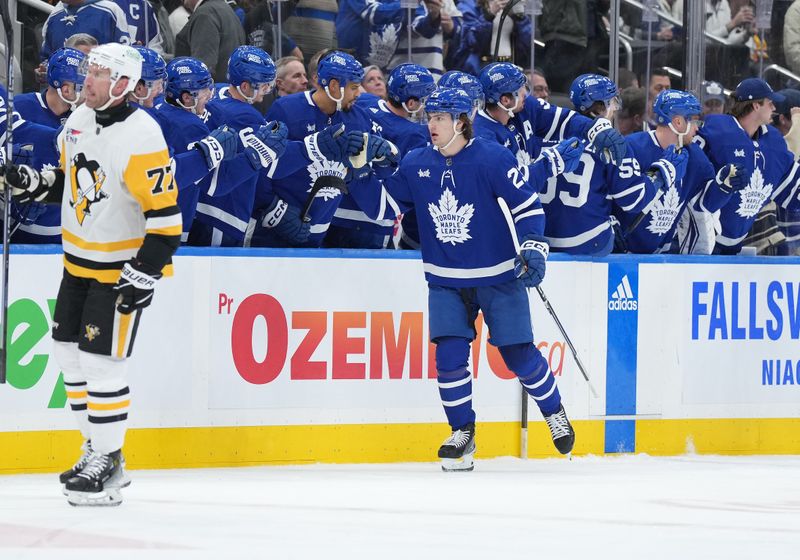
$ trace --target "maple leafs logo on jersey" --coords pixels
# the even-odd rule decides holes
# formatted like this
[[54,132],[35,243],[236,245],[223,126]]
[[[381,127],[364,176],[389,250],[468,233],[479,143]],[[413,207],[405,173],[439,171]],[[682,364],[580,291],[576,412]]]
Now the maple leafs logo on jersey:
[[378,66],[382,68],[387,66],[394,54],[399,40],[399,32],[400,27],[390,24],[369,33],[369,37],[370,49],[367,58],[370,64]]
[[[316,160],[307,166],[307,170],[309,175],[309,189],[305,192],[310,192],[317,179],[322,176],[337,176],[344,179],[347,171],[344,165],[339,162],[331,162],[327,160]],[[342,193],[339,189],[332,187],[323,187],[317,193],[315,198],[321,197],[326,201],[334,199]]]
[[739,192],[740,198],[739,207],[735,213],[744,218],[749,218],[755,216],[760,210],[773,191],[773,183],[765,184],[764,178],[761,169],[756,167],[751,176],[748,186]]
[[681,203],[678,191],[673,184],[661,198],[655,201],[650,212],[650,222],[647,227],[647,230],[656,235],[663,235],[669,231],[678,215]]
[[98,162],[87,160],[85,154],[81,152],[72,159],[70,183],[71,193],[70,207],[74,209],[78,223],[82,225],[86,217],[91,215],[91,206],[107,198],[108,194],[101,190],[106,176]]
[[444,243],[450,243],[454,246],[458,243],[463,243],[471,238],[468,227],[474,212],[473,204],[466,204],[460,207],[457,200],[450,189],[446,188],[439,200],[437,205],[429,202],[428,209],[435,225],[437,239]]

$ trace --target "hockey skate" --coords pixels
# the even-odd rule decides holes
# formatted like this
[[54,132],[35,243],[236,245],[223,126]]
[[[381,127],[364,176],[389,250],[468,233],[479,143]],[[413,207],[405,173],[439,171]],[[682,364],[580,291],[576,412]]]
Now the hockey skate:
[[563,404],[558,411],[550,416],[546,416],[545,420],[551,432],[552,439],[555,446],[559,453],[566,455],[572,452],[575,440],[575,433],[573,428],[567,417]]
[[76,475],[68,480],[65,485],[68,502],[73,506],[116,506],[122,503],[121,486],[123,481],[122,456],[120,450],[107,455],[96,452],[92,453],[85,467]]
[[[82,451],[82,455],[74,465],[68,470],[63,472],[59,475],[59,479],[62,486],[62,493],[67,497],[66,483],[69,479],[75,477],[87,464],[93,452],[90,440],[86,440],[81,447]],[[125,465],[125,461],[124,456],[121,456],[121,471],[119,479],[119,487],[124,488],[129,486],[131,482],[130,478],[124,469]]]
[[475,424],[469,424],[461,428],[453,431],[450,437],[448,437],[439,449],[438,456],[442,460],[441,467],[444,472],[458,471],[471,471],[475,468],[473,459],[476,448],[474,439],[475,431]]

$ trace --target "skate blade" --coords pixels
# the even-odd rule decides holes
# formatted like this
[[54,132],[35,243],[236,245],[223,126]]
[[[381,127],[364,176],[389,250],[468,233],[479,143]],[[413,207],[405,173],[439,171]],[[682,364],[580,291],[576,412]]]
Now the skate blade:
[[449,458],[441,458],[441,467],[443,472],[458,472],[462,471],[465,472],[472,471],[474,468],[473,454],[469,454],[461,457],[453,459]]
[[122,502],[122,495],[118,488],[105,488],[104,490],[96,493],[82,492],[71,491],[67,490],[67,500],[70,505],[76,507],[110,507],[119,506]]

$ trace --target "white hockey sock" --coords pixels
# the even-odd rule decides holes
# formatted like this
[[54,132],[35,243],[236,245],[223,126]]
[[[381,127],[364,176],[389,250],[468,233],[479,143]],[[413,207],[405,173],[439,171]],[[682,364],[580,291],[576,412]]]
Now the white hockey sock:
[[90,426],[92,446],[95,451],[105,454],[121,449],[126,431],[130,396],[127,380],[127,361],[80,351],[80,365],[88,384],[88,421]]
[[77,421],[78,427],[84,439],[90,439],[90,430],[87,409],[87,385],[85,377],[80,369],[79,352],[77,343],[54,341],[54,355],[63,375],[66,393],[69,405]]

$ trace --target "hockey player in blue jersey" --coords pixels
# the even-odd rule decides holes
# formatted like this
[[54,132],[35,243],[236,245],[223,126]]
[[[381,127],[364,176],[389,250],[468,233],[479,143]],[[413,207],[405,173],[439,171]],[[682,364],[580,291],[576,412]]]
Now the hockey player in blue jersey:
[[708,115],[698,134],[698,142],[718,172],[730,163],[739,164],[744,168],[743,174],[747,182],[720,211],[721,232],[716,237],[715,254],[738,254],[744,240],[751,228],[759,211],[770,199],[784,209],[795,209],[800,202],[797,197],[800,184],[800,168],[779,131],[768,124],[775,110],[774,101],[783,97],[774,93],[766,82],[757,78],[748,78],[740,83],[732,95],[734,103],[727,115]]
[[138,83],[130,95],[130,100],[138,104],[145,109],[148,113],[153,114],[153,108],[163,93],[164,80],[166,77],[166,63],[159,53],[152,49],[140,46],[134,46],[143,58],[142,69],[142,76]]
[[[367,111],[355,104],[360,92],[360,84],[364,75],[362,65],[351,55],[335,50],[323,57],[319,63],[317,73],[319,88],[312,91],[297,93],[278,98],[267,113],[267,118],[286,123],[289,140],[303,140],[309,135],[331,125],[344,124],[347,132],[367,132],[372,130],[372,122]],[[327,187],[316,192],[308,214],[310,233],[306,242],[290,245],[318,247],[325,241],[325,247],[384,248],[391,238],[394,222],[393,218],[376,222],[369,219],[350,196],[343,196],[338,189]],[[314,160],[286,178],[272,180],[271,184],[275,194],[294,210],[303,208],[314,184],[321,176],[334,176],[344,180],[352,179],[345,164],[335,158]],[[374,181],[372,177],[364,180]]]
[[[635,228],[631,229],[638,217],[617,213],[622,232],[627,232],[622,246],[631,253],[694,252],[709,253],[713,247],[713,236],[694,238],[705,233],[703,226],[712,222],[712,214],[727,204],[733,193],[742,189],[746,184],[741,163],[727,163],[717,173],[699,145],[692,141],[700,124],[701,104],[693,94],[676,90],[664,90],[657,96],[653,106],[653,115],[657,125],[655,130],[634,133],[626,138],[642,168],[660,167],[659,162],[674,147],[687,154],[685,175],[669,184],[662,181],[655,200],[647,208],[642,219]],[[679,218],[684,225],[685,234],[680,243],[674,239]]]
[[49,59],[50,55],[58,49],[64,46],[65,42],[70,36],[80,33],[87,33],[96,39],[98,44],[115,43],[129,44],[131,42],[126,15],[120,6],[112,0],[95,0],[91,1],[73,0],[65,0],[57,5],[47,18],[42,29],[42,45],[40,51],[40,57],[42,61]]
[[624,139],[605,118],[591,119],[564,108],[557,107],[527,94],[526,79],[519,67],[509,63],[496,63],[486,66],[478,77],[484,92],[486,104],[485,109],[479,112],[475,120],[475,132],[477,136],[496,141],[512,151],[523,169],[538,157],[542,143],[554,143],[573,136],[586,139],[605,161],[619,163],[624,159],[627,149]]
[[15,110],[27,121],[44,125],[53,128],[59,128],[79,102],[83,80],[83,76],[79,71],[79,67],[85,56],[81,51],[70,48],[61,48],[52,54],[48,61],[46,77],[47,81],[47,87],[45,91],[20,94],[14,97]]
[[[475,414],[472,404],[472,375],[467,368],[476,315],[481,310],[491,333],[490,343],[497,346],[506,365],[517,375],[544,415],[559,453],[566,454],[573,449],[575,435],[564,410],[556,383],[547,361],[534,344],[527,288],[539,285],[544,276],[549,247],[543,235],[545,217],[535,189],[525,179],[526,174],[510,152],[495,142],[473,137],[471,123],[472,99],[460,89],[437,89],[426,102],[432,146],[413,150],[404,157],[396,173],[384,180],[384,188],[375,190],[364,184],[351,185],[351,190],[372,216],[379,218],[417,207],[423,264],[429,289],[430,338],[436,345],[436,364],[440,396],[452,433],[438,450],[445,470],[471,470],[475,444]],[[548,161],[569,153],[577,139],[569,139],[534,165],[547,173],[557,167]],[[519,255],[498,199],[503,199],[510,210],[516,234],[521,244]],[[352,166],[367,165],[358,156]]]
[[[612,209],[634,218],[652,203],[658,186],[646,175],[642,175],[639,163],[630,147],[626,147],[626,155],[615,164],[607,161],[593,145],[585,145],[576,170],[549,178],[539,194],[546,215],[545,234],[552,250],[577,255],[604,256],[610,253],[614,247],[614,237]],[[594,74],[584,74],[574,80],[569,93],[572,104],[580,114],[590,119],[612,118],[618,94],[617,86],[606,77]],[[657,174],[656,182],[662,182],[666,179]],[[674,165],[667,161],[665,165]]]

